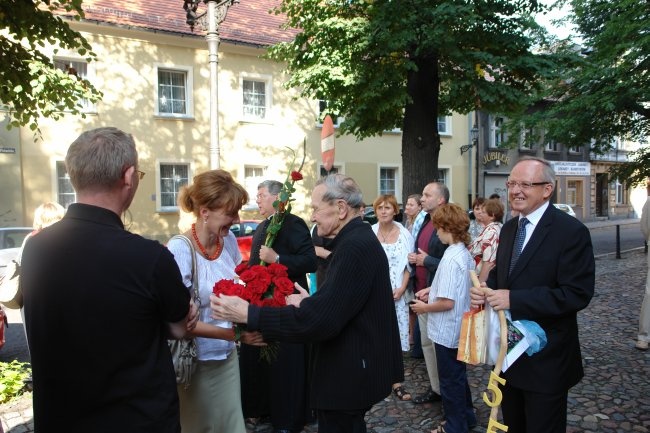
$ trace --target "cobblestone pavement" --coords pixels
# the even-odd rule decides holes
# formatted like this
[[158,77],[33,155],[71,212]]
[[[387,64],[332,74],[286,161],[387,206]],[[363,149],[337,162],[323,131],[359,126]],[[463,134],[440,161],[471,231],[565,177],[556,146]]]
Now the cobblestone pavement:
[[[646,257],[641,250],[626,252],[617,261],[613,254],[596,259],[596,295],[588,308],[579,314],[580,333],[586,376],[569,394],[568,421],[567,433],[585,432],[590,433],[650,432],[650,351],[643,352],[635,349],[634,344],[638,327],[638,316],[645,281]],[[399,433],[428,432],[442,417],[440,403],[415,404],[398,400],[391,395],[372,408],[366,419],[370,433]],[[26,394],[18,400],[0,406],[3,431],[14,433],[33,432],[31,405],[31,394]],[[481,396],[487,384],[488,367],[469,367],[469,378],[480,425],[473,431],[478,432],[486,430],[489,408],[483,403]],[[426,373],[423,360],[412,359],[405,356],[405,386],[414,396],[424,392],[426,387]],[[269,424],[262,423],[248,429],[248,433],[264,433],[273,431]],[[314,424],[305,429],[305,433],[314,433],[318,430]]]

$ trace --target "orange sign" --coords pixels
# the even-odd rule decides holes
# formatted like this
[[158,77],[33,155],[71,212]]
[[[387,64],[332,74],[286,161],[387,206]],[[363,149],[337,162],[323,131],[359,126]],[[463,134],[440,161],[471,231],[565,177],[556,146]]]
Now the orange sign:
[[321,133],[321,142],[322,162],[325,169],[328,173],[332,168],[334,163],[335,147],[334,126],[331,118],[328,114],[323,121]]

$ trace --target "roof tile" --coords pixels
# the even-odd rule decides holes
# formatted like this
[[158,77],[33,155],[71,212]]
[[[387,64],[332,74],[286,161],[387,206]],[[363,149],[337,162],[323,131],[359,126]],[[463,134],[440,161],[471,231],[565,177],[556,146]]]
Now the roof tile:
[[[186,22],[186,18],[182,0],[84,0],[82,7],[85,13],[85,21],[91,21],[122,26],[128,26],[180,34],[193,34],[203,35],[204,31],[197,25],[192,32]],[[242,0],[230,7],[226,18],[219,28],[220,39],[225,42],[265,46],[292,39],[298,31],[292,29],[281,29],[282,24],[287,20],[285,15],[277,15],[269,11],[281,4],[279,0]],[[199,8],[199,12],[205,11],[206,5],[202,2]],[[61,11],[60,15],[69,15],[65,12]]]

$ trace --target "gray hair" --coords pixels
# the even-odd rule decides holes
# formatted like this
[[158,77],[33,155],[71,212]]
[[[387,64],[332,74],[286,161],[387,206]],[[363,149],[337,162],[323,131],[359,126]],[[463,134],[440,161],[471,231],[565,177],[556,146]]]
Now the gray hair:
[[538,157],[529,156],[519,159],[515,165],[515,166],[521,162],[528,161],[534,161],[540,163],[542,166],[542,177],[543,177],[542,181],[550,183],[553,188],[555,187],[556,179],[556,174],[549,161]]
[[267,188],[268,192],[272,195],[278,195],[281,190],[283,185],[281,182],[273,180],[265,180],[258,185],[258,189],[263,188]]
[[449,189],[448,188],[444,183],[435,181],[436,182],[432,182],[428,183],[431,185],[435,185],[437,188],[440,196],[441,195],[444,199],[445,203],[449,203],[450,195]]
[[84,132],[70,145],[65,160],[66,168],[75,191],[94,190],[105,191],[114,187],[124,175],[124,171],[132,166],[137,168],[138,158],[134,140],[132,136],[114,127],[103,127]]
[[351,177],[338,173],[336,174],[331,174],[325,177],[320,178],[316,183],[317,186],[322,184],[326,186],[326,191],[323,196],[323,200],[329,202],[336,200],[343,200],[351,207],[357,209],[362,205],[363,201],[362,192],[357,183]]

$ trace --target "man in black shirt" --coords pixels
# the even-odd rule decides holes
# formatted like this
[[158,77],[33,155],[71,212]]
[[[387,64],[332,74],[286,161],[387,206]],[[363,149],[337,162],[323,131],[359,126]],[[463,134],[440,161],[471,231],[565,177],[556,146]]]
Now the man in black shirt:
[[69,148],[65,163],[79,202],[71,205],[63,219],[34,236],[26,245],[22,260],[22,281],[25,309],[25,320],[33,371],[33,405],[35,430],[39,432],[125,432],[180,433],[178,397],[167,337],[181,338],[196,322],[197,309],[190,306],[190,298],[172,254],[160,244],[126,231],[120,218],[132,201],[143,173],[138,170],[137,151],[132,137],[115,128],[99,128],[82,134]]

